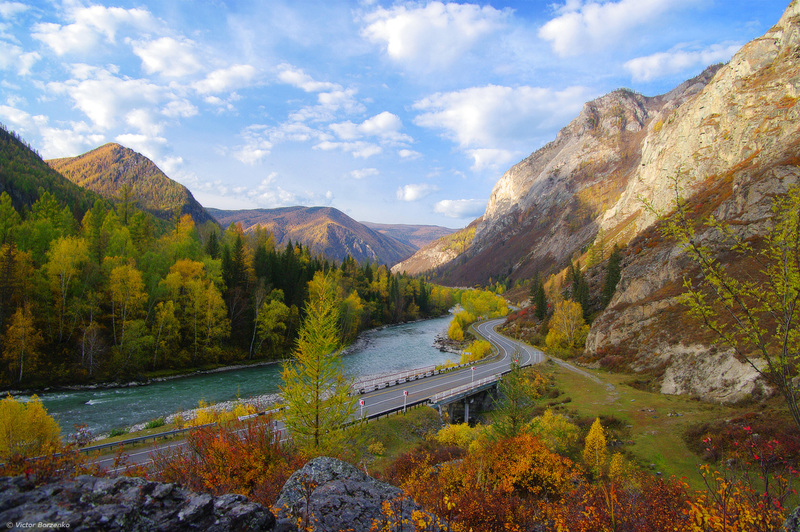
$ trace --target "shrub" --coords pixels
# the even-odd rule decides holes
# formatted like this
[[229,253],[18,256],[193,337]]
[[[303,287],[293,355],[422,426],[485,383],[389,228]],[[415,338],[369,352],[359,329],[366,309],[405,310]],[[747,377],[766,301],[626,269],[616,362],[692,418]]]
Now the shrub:
[[5,399],[0,401],[0,460],[7,460],[14,456],[29,457],[38,456],[54,452],[61,445],[60,434],[60,429],[56,421],[48,415],[39,398],[35,395],[26,403],[16,400],[9,394]]

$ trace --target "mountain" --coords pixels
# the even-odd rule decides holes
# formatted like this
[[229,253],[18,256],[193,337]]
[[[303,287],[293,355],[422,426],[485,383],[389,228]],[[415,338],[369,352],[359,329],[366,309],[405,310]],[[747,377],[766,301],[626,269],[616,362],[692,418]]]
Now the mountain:
[[362,221],[361,223],[374,231],[399,241],[412,247],[417,250],[442,237],[446,236],[456,231],[446,227],[427,225],[382,224]]
[[26,144],[14,134],[0,126],[0,194],[4,192],[8,193],[16,210],[21,213],[26,211],[40,198],[40,191],[49,191],[63,205],[69,205],[76,217],[80,220],[87,209],[91,207],[97,197],[95,194],[72,183],[51,168]]
[[415,251],[415,247],[379,233],[358,222],[336,209],[328,207],[302,207],[298,206],[274,209],[228,210],[208,209],[209,213],[224,227],[240,222],[246,232],[259,227],[265,228],[273,234],[278,245],[284,245],[289,241],[301,243],[315,252],[340,261],[349,255],[358,262],[365,261],[391,265],[411,255]]
[[[559,133],[556,139],[507,171],[494,188],[483,218],[475,222],[475,236],[465,250],[434,270],[433,280],[459,286],[486,283],[490,277],[518,281],[560,272],[577,258],[585,267],[589,249],[606,253],[615,244],[626,246],[622,278],[608,307],[593,320],[584,355],[585,362],[626,367],[642,373],[652,386],[666,393],[690,393],[717,400],[736,400],[765,391],[754,370],[736,359],[731,352],[712,345],[714,337],[687,317],[677,302],[684,277],[698,274],[682,248],[660,236],[658,218],[645,204],[667,213],[675,201],[674,180],[680,180],[683,195],[690,200],[690,215],[696,218],[710,214],[730,223],[739,234],[757,243],[765,233],[772,198],[800,180],[800,2],[793,0],[778,23],[763,36],[747,44],[725,65],[714,66],[666,94],[652,98],[621,89],[587,103],[577,117]],[[725,242],[707,232],[698,238],[719,251],[718,262],[737,268]],[[419,272],[433,263],[416,265]]]
[[[437,279],[446,284],[462,286],[486,283],[491,278],[528,279],[536,273],[551,272],[561,268],[574,252],[591,244],[598,230],[598,218],[619,199],[640,166],[641,151],[650,128],[702,89],[720,67],[714,66],[667,94],[655,97],[647,97],[623,88],[585,104],[580,114],[558,134],[556,139],[507,171],[494,187],[484,215],[477,223],[471,245],[456,259],[438,269]],[[410,273],[419,273],[432,267],[421,261]],[[608,244],[617,240],[617,235],[609,235]]]
[[47,164],[77,185],[96,192],[105,198],[118,199],[123,195],[123,187],[129,186],[131,197],[139,208],[163,220],[172,220],[177,209],[182,214],[190,214],[198,226],[213,219],[206,210],[197,202],[187,188],[166,176],[150,159],[132,150],[115,143],[109,143],[77,157],[47,160]]

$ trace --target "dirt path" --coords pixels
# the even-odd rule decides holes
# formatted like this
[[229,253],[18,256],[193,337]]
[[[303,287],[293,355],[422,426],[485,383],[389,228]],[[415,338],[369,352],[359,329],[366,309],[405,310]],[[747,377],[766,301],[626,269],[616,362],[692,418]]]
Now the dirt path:
[[549,357],[547,358],[561,367],[567,370],[580,375],[600,385],[605,387],[607,392],[606,397],[608,403],[613,403],[619,400],[619,393],[614,385],[606,382],[592,374],[555,357]]

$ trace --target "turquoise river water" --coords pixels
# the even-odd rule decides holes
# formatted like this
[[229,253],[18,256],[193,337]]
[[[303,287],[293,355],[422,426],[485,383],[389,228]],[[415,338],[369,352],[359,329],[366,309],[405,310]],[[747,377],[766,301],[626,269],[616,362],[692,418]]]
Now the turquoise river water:
[[[73,432],[76,424],[85,424],[93,434],[100,434],[118,427],[126,427],[197,407],[199,400],[214,403],[277,394],[280,381],[280,364],[270,365],[183,377],[141,386],[46,393],[40,396],[46,409],[59,423],[64,433]],[[443,363],[454,355],[440,351],[432,345],[436,335],[445,333],[451,317],[445,317],[392,326],[366,332],[342,359],[347,374],[358,378],[374,375],[396,372]]]

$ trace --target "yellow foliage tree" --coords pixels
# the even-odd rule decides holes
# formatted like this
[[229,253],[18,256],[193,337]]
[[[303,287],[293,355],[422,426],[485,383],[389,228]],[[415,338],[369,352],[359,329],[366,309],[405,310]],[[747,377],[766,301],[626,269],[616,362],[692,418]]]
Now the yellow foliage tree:
[[451,323],[448,329],[448,337],[455,341],[463,341],[464,335],[463,330],[461,326],[458,321],[454,319]]
[[22,381],[26,371],[34,368],[40,356],[39,350],[44,342],[41,334],[35,326],[31,309],[25,306],[18,308],[12,317],[6,332],[3,337],[3,356],[13,373],[18,373],[18,382]]
[[584,343],[588,334],[589,327],[585,322],[581,305],[578,303],[568,300],[564,300],[556,303],[553,316],[550,321],[550,329],[545,340],[548,347],[578,347]]
[[475,340],[462,352],[460,362],[462,364],[474,362],[482,359],[488,355],[491,351],[491,344],[484,340]]
[[5,461],[15,455],[20,455],[26,457],[38,456],[53,452],[60,444],[60,429],[56,421],[48,415],[39,398],[35,395],[26,403],[17,401],[9,395],[4,399],[0,401],[0,460]]
[[583,453],[584,463],[597,478],[602,475],[608,458],[605,433],[599,418],[596,418],[585,440],[585,445]]
[[531,422],[531,430],[532,434],[540,438],[550,451],[562,454],[565,454],[577,444],[579,436],[579,430],[578,426],[571,422],[563,415],[553,413],[552,409],[548,408],[543,415],[536,418]]

